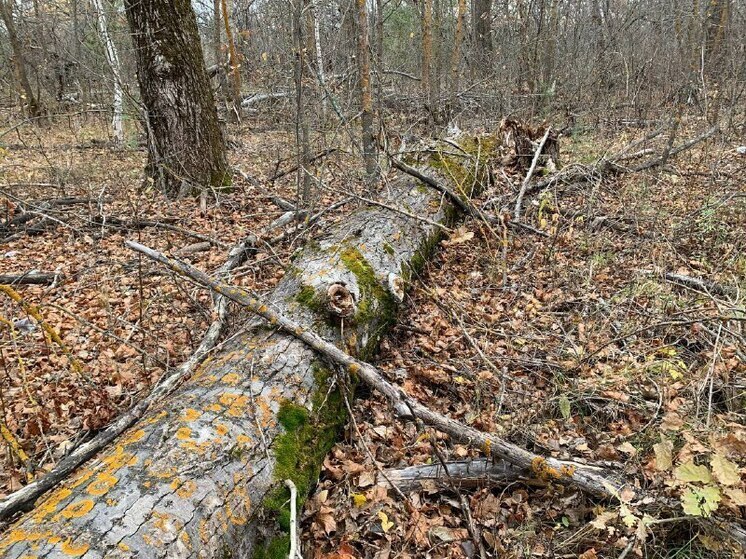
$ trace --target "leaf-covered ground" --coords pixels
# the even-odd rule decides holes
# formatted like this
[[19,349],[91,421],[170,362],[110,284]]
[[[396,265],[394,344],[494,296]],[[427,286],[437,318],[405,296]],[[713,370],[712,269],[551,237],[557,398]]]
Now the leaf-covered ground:
[[[624,553],[648,557],[728,556],[726,546],[678,507],[679,499],[689,515],[707,516],[714,510],[723,517],[742,520],[746,497],[742,476],[746,446],[746,375],[742,289],[746,287],[746,198],[743,181],[746,160],[727,142],[696,148],[663,172],[624,175],[618,179],[555,188],[531,200],[523,218],[550,236],[510,233],[503,251],[503,233],[470,219],[446,242],[412,290],[394,337],[385,342],[379,362],[408,392],[439,411],[478,428],[498,434],[540,454],[619,466],[648,491],[648,502],[606,508],[573,490],[547,484],[482,484],[476,490],[461,490],[470,510],[466,512],[454,484],[428,482],[403,497],[389,487],[382,470],[439,462],[434,444],[447,461],[479,456],[479,452],[450,442],[433,431],[395,422],[381,397],[369,394],[356,406],[346,439],[328,457],[319,487],[307,507],[304,528],[314,557],[479,557],[478,544],[467,528],[470,514],[488,555],[503,557],[617,557]],[[562,139],[563,161],[592,161],[602,154],[597,146],[620,147],[630,138],[593,133]],[[736,288],[730,297],[710,296],[664,280],[665,271],[705,278]],[[523,175],[496,168],[494,188],[482,198],[506,207]],[[677,520],[640,513],[641,506],[666,497],[675,499]]]
[[[321,481],[302,512],[303,544],[309,557],[478,557],[480,544],[488,555],[512,557],[726,556],[727,550],[697,519],[710,514],[743,521],[746,442],[743,290],[746,286],[746,157],[738,155],[727,134],[674,158],[667,169],[574,185],[560,185],[525,200],[523,220],[546,233],[547,237],[464,221],[412,285],[394,335],[385,341],[377,363],[412,395],[433,408],[480,429],[494,432],[538,453],[620,467],[643,485],[651,499],[671,498],[681,518],[651,514],[650,503],[630,502],[606,508],[573,490],[533,480],[455,490],[447,480],[400,493],[389,487],[382,470],[479,456],[477,452],[427,429],[398,422],[377,394],[360,391],[344,439],[325,460]],[[294,173],[276,182],[266,178],[293,165],[291,134],[231,127],[231,162],[258,182],[236,176],[235,191],[171,204],[141,183],[145,152],[135,144],[118,150],[105,143],[108,122],[74,119],[42,128],[28,126],[2,139],[0,155],[0,221],[12,218],[20,202],[75,196],[87,202],[39,213],[53,217],[38,234],[23,233],[0,244],[0,268],[4,274],[38,270],[62,273],[55,286],[16,286],[25,303],[37,305],[44,324],[60,334],[60,344],[6,292],[0,297],[0,412],[5,426],[0,496],[49,468],[70,448],[141,398],[162,374],[189,356],[212,318],[209,296],[123,248],[127,237],[183,257],[207,272],[219,267],[234,242],[263,228],[284,213],[267,199],[271,193],[294,199]],[[291,252],[305,240],[301,238],[261,250],[236,272],[236,282],[263,293],[280,279]],[[643,135],[644,131],[585,131],[561,139],[562,161],[587,163]],[[315,205],[319,210],[360,185],[358,160],[347,152],[321,159],[316,171],[326,186]],[[479,201],[492,213],[509,209],[525,172],[494,161],[492,185]],[[707,294],[667,281],[664,271],[708,279],[731,288],[727,295]],[[112,219],[161,221],[197,233],[201,238],[153,226],[126,230],[112,225]],[[685,128],[693,134],[706,124],[692,121]],[[191,251],[207,237],[212,244],[205,250]],[[344,219],[345,208],[325,218]],[[665,147],[665,136],[647,147]]]
[[[15,134],[4,137],[0,149],[0,224],[19,216],[22,206],[40,215],[17,228],[0,229],[0,274],[24,274],[35,270],[61,274],[54,286],[11,286],[25,304],[37,306],[43,325],[8,294],[0,291],[0,416],[9,431],[3,433],[0,475],[0,497],[53,466],[67,451],[137,402],[168,369],[182,363],[196,348],[213,317],[210,295],[173,276],[122,246],[129,238],[178,256],[210,273],[225,262],[229,249],[244,236],[258,234],[285,211],[269,202],[270,194],[294,199],[294,175],[273,184],[266,178],[295,165],[288,148],[293,140],[283,132],[270,130],[256,135],[237,128],[229,155],[231,163],[251,178],[235,173],[233,192],[171,202],[142,182],[146,153],[136,142],[118,149],[107,142],[108,121],[67,119],[44,127],[25,126]],[[287,244],[271,246],[261,243],[253,257],[234,272],[235,282],[261,292],[271,289],[282,276],[292,249],[304,241],[304,235],[293,235]],[[194,233],[198,237],[157,226],[122,228],[116,220],[158,222]],[[85,202],[46,210],[44,200],[76,197]],[[327,207],[335,196],[323,192],[317,206]],[[50,217],[39,231],[27,232],[46,217]],[[51,339],[46,327],[59,334],[61,344]]]

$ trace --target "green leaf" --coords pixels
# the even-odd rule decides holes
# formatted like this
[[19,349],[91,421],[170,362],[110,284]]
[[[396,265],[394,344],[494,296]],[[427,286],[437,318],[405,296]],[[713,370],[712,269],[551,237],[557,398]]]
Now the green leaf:
[[563,394],[559,399],[559,407],[562,417],[566,420],[570,418],[571,412],[571,405],[569,400],[567,396]]
[[710,462],[713,474],[717,481],[726,486],[732,486],[740,484],[740,475],[739,468],[737,464],[729,460],[720,454],[714,454],[712,457]]
[[695,465],[692,461],[677,467],[674,471],[675,478],[680,481],[685,482],[694,482],[709,483],[713,481],[710,472],[706,466]]
[[695,488],[689,487],[681,495],[682,508],[686,514],[693,516],[709,517],[712,512],[716,510],[722,497],[719,488],[710,484],[702,488]]

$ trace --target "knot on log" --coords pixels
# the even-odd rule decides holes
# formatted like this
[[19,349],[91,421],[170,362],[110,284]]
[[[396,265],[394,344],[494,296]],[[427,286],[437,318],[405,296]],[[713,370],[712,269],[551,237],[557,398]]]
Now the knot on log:
[[341,318],[345,318],[354,315],[356,309],[354,296],[347,288],[345,283],[338,282],[330,285],[327,292],[328,311],[333,315]]

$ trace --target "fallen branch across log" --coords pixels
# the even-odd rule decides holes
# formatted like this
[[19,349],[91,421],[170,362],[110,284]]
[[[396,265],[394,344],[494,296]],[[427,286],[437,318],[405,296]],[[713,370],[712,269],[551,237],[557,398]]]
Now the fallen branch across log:
[[526,471],[534,471],[536,475],[562,484],[575,486],[596,497],[611,499],[618,495],[625,483],[599,468],[537,455],[507,441],[496,435],[483,432],[431,410],[410,397],[400,388],[390,383],[376,367],[353,357],[311,331],[277,312],[242,289],[220,283],[190,265],[169,257],[133,241],[126,241],[127,246],[166,266],[171,270],[237,303],[263,318],[272,325],[297,338],[344,370],[355,376],[386,397],[399,417],[403,419],[418,419],[457,440],[483,450],[486,454],[506,461]]

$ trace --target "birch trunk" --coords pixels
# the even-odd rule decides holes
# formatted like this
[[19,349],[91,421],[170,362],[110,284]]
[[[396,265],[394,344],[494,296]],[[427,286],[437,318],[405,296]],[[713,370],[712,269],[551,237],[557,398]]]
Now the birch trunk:
[[105,49],[107,62],[112,72],[114,81],[113,110],[112,127],[114,140],[117,144],[121,144],[124,140],[123,117],[123,93],[121,77],[121,67],[116,47],[109,33],[106,15],[102,0],[92,0],[94,10],[96,11],[99,30]]

